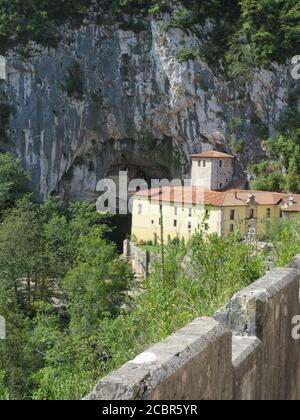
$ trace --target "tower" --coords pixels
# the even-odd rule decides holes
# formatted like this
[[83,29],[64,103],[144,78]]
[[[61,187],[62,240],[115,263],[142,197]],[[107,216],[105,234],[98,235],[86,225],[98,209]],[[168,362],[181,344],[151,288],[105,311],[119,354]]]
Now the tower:
[[209,190],[217,191],[225,189],[233,179],[234,171],[234,157],[227,154],[215,151],[210,151],[191,156],[192,160],[192,175],[191,173],[192,186],[200,187]]

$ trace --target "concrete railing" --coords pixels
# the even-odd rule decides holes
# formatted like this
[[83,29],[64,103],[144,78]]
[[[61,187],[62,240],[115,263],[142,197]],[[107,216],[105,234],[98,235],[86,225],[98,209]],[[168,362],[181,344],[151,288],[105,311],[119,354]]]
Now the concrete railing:
[[296,257],[289,268],[275,269],[253,284],[235,295],[228,305],[216,313],[213,318],[199,318],[163,341],[157,344],[99,382],[94,391],[85,399],[90,400],[192,400],[293,400],[300,399],[300,341],[292,337],[293,326],[292,321],[295,316],[300,315],[299,290],[300,257]]

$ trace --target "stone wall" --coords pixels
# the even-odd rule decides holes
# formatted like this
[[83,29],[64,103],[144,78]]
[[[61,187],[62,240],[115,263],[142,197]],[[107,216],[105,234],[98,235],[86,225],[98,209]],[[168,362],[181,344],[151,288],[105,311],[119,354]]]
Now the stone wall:
[[125,240],[123,250],[123,256],[131,261],[132,265],[132,268],[135,273],[137,278],[141,280],[145,279],[151,271],[156,258],[157,258],[157,253],[142,249],[129,240]]
[[91,400],[142,400],[174,399],[189,400],[300,400],[300,341],[292,339],[292,318],[300,313],[299,297],[300,257],[297,257],[289,268],[275,269],[251,285],[234,296],[228,305],[220,310],[211,318],[199,318],[163,341],[157,344],[99,382],[95,389],[87,398]]

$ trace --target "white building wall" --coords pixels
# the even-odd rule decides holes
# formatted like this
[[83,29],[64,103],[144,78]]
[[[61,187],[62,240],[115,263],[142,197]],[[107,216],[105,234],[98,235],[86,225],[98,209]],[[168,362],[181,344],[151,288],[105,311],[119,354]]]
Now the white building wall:
[[199,187],[210,190],[212,189],[212,160],[210,159],[193,159],[192,164],[192,176],[191,174],[192,182],[192,186]]

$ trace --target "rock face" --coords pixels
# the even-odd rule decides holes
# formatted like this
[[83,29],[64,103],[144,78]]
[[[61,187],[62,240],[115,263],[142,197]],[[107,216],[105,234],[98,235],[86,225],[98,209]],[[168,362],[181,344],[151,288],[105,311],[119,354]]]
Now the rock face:
[[[201,151],[203,141],[219,146],[224,150],[231,151],[229,144],[244,138],[246,145],[239,158],[245,163],[262,154],[261,145],[261,132],[267,126],[271,135],[275,133],[276,122],[286,106],[289,88],[292,82],[289,66],[274,65],[268,70],[260,70],[255,73],[252,81],[243,86],[227,81],[219,74],[214,74],[213,70],[201,59],[179,63],[175,56],[183,48],[198,49],[199,41],[195,35],[185,33],[178,29],[163,30],[161,22],[145,18],[144,29],[137,33],[130,30],[121,30],[116,26],[98,26],[92,23],[87,23],[77,30],[62,28],[62,40],[57,49],[46,49],[36,45],[31,45],[31,52],[25,56],[12,50],[7,56],[7,80],[0,85],[2,99],[13,107],[7,132],[8,142],[0,144],[2,150],[9,150],[23,157],[24,166],[32,175],[33,188],[42,199],[57,191],[67,199],[94,199],[96,182],[107,175],[112,176],[120,170],[129,169],[129,177],[167,177],[189,172],[189,154]],[[71,77],[76,85],[83,80],[83,93],[71,96],[66,87]]]

